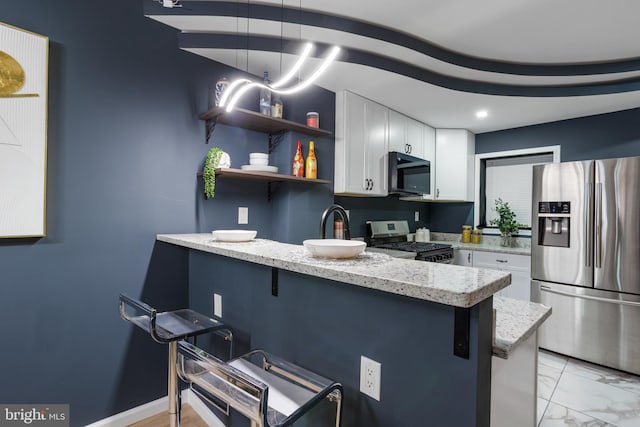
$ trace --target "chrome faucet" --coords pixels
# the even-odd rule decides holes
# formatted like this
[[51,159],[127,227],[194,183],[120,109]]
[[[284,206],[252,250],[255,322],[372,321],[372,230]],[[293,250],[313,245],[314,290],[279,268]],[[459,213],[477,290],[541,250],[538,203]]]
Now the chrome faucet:
[[321,218],[320,233],[322,239],[325,239],[326,229],[326,223],[330,214],[334,212],[338,213],[342,218],[344,223],[344,227],[343,238],[346,240],[350,240],[350,229],[348,217],[346,212],[342,206],[334,204],[325,209],[323,213]]

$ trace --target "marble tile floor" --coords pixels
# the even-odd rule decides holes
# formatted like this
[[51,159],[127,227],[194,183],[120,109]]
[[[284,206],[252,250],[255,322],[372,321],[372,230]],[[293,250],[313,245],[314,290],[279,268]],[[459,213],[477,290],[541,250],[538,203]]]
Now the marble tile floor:
[[640,377],[608,368],[592,364],[540,349],[538,367],[538,427],[640,427]]

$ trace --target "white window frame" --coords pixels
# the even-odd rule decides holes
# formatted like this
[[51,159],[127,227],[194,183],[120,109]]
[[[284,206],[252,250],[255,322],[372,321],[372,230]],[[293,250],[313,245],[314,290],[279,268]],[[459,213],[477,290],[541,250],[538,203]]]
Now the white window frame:
[[[561,160],[561,145],[554,145],[552,146],[536,147],[524,149],[512,150],[488,153],[475,154],[475,190],[474,213],[474,225],[478,225],[480,220],[480,184],[481,164],[482,160],[504,157],[511,157],[532,155],[548,153],[552,153],[553,163],[559,163]],[[483,228],[481,234],[492,235],[499,235],[496,230]],[[521,230],[519,235],[524,236],[531,236],[531,230]]]

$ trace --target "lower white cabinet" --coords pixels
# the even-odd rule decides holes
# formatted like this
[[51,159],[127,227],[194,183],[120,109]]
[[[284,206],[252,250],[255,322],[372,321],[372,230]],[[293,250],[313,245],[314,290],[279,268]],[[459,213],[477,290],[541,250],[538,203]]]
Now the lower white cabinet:
[[506,271],[511,273],[512,281],[511,285],[496,293],[498,295],[526,301],[530,301],[530,255],[507,254],[477,250],[458,249],[454,251],[454,264],[463,266],[492,269]]
[[511,273],[512,279],[511,285],[498,292],[498,295],[526,301],[530,301],[530,256],[526,255],[510,254],[480,251],[474,251],[473,258],[473,267],[486,268],[507,271]]
[[454,264],[462,266],[471,267],[473,266],[473,250],[468,250],[461,249],[457,250],[454,250]]

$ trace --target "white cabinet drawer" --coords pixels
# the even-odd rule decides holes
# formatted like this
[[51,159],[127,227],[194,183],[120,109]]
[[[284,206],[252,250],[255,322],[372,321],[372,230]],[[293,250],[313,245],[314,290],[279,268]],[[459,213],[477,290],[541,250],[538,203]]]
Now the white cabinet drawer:
[[507,270],[529,272],[530,270],[530,256],[524,255],[508,254],[492,252],[474,251],[473,258],[473,263],[474,267],[487,268],[491,268],[503,270]]

